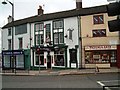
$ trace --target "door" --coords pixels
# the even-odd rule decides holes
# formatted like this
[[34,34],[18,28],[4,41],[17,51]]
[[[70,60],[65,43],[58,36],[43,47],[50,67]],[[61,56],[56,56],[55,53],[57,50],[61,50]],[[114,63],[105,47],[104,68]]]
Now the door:
[[117,67],[117,59],[116,55],[117,57],[116,51],[111,51],[110,60],[110,66],[113,67]]
[[16,67],[16,56],[10,56],[10,59],[11,69],[15,69]]
[[47,68],[50,69],[51,67],[51,56],[49,54],[47,57]]

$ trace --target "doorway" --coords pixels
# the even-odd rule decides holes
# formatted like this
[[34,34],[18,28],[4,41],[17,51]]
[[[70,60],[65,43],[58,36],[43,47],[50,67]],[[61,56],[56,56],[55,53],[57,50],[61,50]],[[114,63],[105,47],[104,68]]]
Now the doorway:
[[51,69],[51,56],[49,54],[47,57],[47,68],[50,69]]
[[12,69],[16,69],[16,56],[10,56],[10,68]]

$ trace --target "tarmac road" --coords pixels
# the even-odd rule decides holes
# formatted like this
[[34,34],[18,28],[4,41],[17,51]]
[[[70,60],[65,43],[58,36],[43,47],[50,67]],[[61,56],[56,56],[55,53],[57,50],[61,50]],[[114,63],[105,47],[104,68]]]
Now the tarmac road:
[[[108,74],[95,74],[79,75],[73,75],[57,76],[48,75],[44,76],[2,76],[2,88],[17,88],[17,89],[18,90],[18,88],[30,88],[28,90],[31,88],[32,88],[32,90],[35,88],[39,88],[37,89],[44,88],[87,88],[85,89],[90,88],[88,89],[98,88],[102,90],[103,86],[99,84],[98,85],[98,81],[102,82],[103,81],[109,81],[116,80],[120,80],[120,78],[119,78],[117,73],[110,74],[110,73]],[[112,82],[111,83],[112,85]],[[113,83],[114,85],[114,82]]]

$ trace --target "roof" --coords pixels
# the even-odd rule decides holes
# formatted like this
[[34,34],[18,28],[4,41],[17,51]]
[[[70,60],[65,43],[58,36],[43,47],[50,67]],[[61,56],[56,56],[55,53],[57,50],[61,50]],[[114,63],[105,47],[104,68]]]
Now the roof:
[[[104,6],[100,6],[87,8],[76,9],[64,11],[52,13],[40,15],[36,15],[31,17],[26,18],[14,21],[14,27],[15,26],[28,23],[31,23],[44,21],[57,19],[70,17],[79,16],[92,15],[93,14],[106,13],[107,11],[106,5],[102,5]],[[12,21],[11,23],[9,23],[2,27],[2,29],[10,27],[13,25]]]

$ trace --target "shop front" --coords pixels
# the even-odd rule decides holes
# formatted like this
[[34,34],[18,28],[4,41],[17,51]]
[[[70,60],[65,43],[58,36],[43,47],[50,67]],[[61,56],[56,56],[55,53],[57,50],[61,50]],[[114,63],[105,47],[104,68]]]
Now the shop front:
[[37,47],[33,49],[32,57],[33,56],[34,56],[33,61],[33,67],[32,65],[33,69],[38,69],[40,65],[41,70],[42,69],[46,69],[59,68],[65,68],[66,64],[66,59],[65,54],[66,56],[66,51],[65,47],[60,47],[54,48],[53,46],[49,47],[51,46],[47,47]]
[[104,45],[95,45],[93,46],[85,46],[85,67],[88,68],[95,68],[96,66],[100,68],[105,68],[116,67],[117,65],[117,47],[116,46]]
[[25,64],[24,55],[24,51],[22,50],[12,50],[14,51],[10,50],[4,50],[6,51],[2,51],[2,66],[3,70],[6,69],[25,69]]

